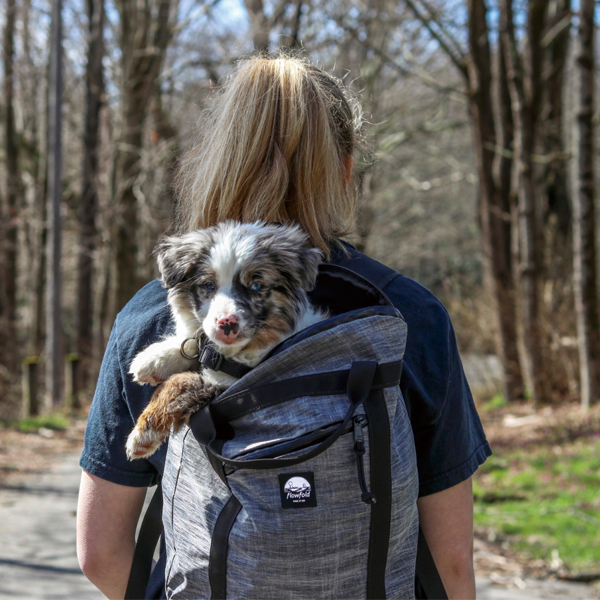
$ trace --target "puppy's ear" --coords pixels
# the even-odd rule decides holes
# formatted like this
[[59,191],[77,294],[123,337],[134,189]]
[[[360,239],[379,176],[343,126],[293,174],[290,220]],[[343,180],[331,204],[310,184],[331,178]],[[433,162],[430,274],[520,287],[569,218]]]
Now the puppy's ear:
[[317,248],[308,246],[304,246],[299,254],[300,266],[300,276],[301,286],[305,291],[309,292],[313,290],[316,284],[316,280],[318,275],[318,268],[323,259],[323,253]]
[[169,289],[189,278],[200,261],[206,253],[211,241],[210,234],[204,230],[199,230],[179,236],[169,236],[164,238],[154,250],[157,257],[158,266],[161,276],[163,287]]
[[323,256],[319,249],[312,246],[308,234],[297,225],[279,225],[270,231],[265,240],[265,244],[277,257],[280,265],[293,279],[301,287],[306,291],[311,291],[315,287],[319,264],[322,262]]

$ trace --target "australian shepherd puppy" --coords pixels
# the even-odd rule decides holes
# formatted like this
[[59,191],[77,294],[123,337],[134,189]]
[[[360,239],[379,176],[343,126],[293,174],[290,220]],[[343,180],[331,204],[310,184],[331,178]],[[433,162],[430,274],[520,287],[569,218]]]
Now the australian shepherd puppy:
[[129,460],[151,456],[170,432],[179,430],[194,412],[212,400],[236,380],[233,376],[204,366],[197,370],[197,341],[201,340],[228,360],[251,367],[257,366],[276,345],[297,332],[328,316],[311,306],[306,293],[314,288],[322,255],[318,249],[310,246],[307,234],[298,226],[257,223],[249,224],[228,221],[213,227],[165,238],[156,250],[163,287],[168,289],[168,300],[175,323],[175,333],[141,351],[133,360],[129,372],[139,384],[160,385],[127,440],[126,450]]

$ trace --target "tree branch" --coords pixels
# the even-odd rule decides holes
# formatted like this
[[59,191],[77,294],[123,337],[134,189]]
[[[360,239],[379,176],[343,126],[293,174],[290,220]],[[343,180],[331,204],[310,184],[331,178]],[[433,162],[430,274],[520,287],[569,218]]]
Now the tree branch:
[[[414,14],[422,23],[436,41],[448,56],[466,80],[468,76],[467,66],[462,53],[457,56],[443,36],[449,36],[443,26],[431,16],[424,14],[413,0],[405,0],[407,5]],[[441,33],[432,26],[434,24],[440,29]]]

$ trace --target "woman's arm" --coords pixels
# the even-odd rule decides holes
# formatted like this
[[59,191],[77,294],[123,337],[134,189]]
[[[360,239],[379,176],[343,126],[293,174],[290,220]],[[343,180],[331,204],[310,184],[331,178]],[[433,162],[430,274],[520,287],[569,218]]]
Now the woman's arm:
[[124,598],[134,553],[136,526],[142,509],[147,488],[124,486],[107,481],[83,471],[80,487],[77,512],[77,553],[80,566],[86,577],[110,599],[120,599]]
[[475,579],[473,565],[473,505],[472,482],[470,478],[450,488],[418,499],[418,504],[420,524],[449,598],[449,599],[475,599]]

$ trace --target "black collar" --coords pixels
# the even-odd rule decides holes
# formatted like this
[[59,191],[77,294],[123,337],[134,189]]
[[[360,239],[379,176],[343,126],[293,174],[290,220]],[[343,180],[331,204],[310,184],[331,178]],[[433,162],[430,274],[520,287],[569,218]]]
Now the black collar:
[[[191,360],[198,359],[200,367],[205,367],[218,372],[222,372],[236,378],[240,378],[251,371],[253,368],[227,358],[213,347],[204,332],[201,336],[193,338],[188,338],[182,343],[181,352],[184,357]],[[185,345],[191,339],[195,341],[197,349],[197,354],[193,356],[188,355],[184,349]]]

